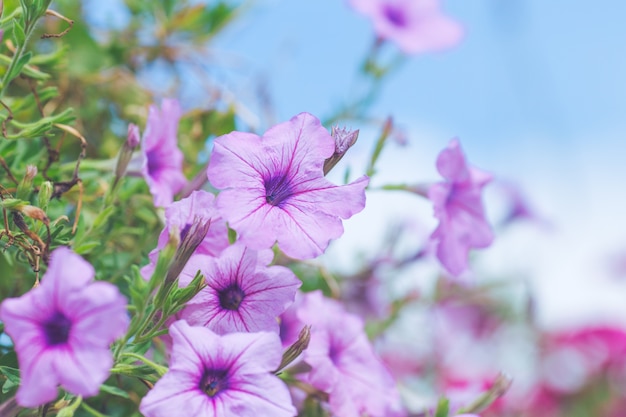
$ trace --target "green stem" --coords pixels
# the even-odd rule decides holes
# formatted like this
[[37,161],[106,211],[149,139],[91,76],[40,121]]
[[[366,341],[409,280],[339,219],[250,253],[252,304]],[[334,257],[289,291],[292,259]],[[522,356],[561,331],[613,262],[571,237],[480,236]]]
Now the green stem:
[[152,361],[151,361],[143,356],[130,352],[126,352],[121,355],[124,356],[133,358],[142,362],[154,369],[159,375],[159,376],[163,376],[167,371],[167,368],[156,363]]

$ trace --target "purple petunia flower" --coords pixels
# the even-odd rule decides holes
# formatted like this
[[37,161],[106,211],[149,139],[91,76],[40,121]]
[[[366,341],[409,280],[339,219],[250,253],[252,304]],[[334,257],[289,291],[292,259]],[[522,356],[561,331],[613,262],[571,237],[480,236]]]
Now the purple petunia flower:
[[365,334],[362,320],[357,316],[347,313],[338,302],[325,298],[319,290],[303,296],[297,310],[297,316],[302,323],[311,325],[311,337],[308,348],[303,353],[305,362],[312,367],[307,381],[316,388],[329,394],[329,403],[333,415],[345,417],[358,417],[364,414],[374,417],[385,417],[402,416],[406,414],[402,408],[395,381],[374,352]]
[[336,186],[324,178],[323,165],[335,152],[335,140],[314,116],[302,112],[287,122],[279,124],[270,129],[261,137],[250,133],[234,132],[216,139],[208,170],[208,177],[212,185],[223,190],[218,196],[217,204],[223,216],[238,233],[241,241],[247,246],[257,250],[270,248],[276,241],[286,255],[300,259],[310,259],[322,254],[331,240],[339,237],[343,232],[342,219],[346,219],[365,208],[365,188],[369,180],[365,175],[348,185]]
[[67,248],[61,247],[52,252],[48,270],[42,279],[41,285],[18,298],[4,300],[0,309],[0,317],[13,341],[18,358],[21,375],[21,381],[17,394],[17,402],[23,407],[35,407],[56,399],[58,384],[75,395],[92,396],[98,393],[100,386],[108,376],[114,361],[108,345],[126,332],[129,322],[126,312],[126,300],[114,285],[104,282],[93,282],[94,270],[91,265]]
[[447,148],[442,151],[437,160],[437,168],[440,174],[444,177],[445,181],[432,185],[428,192],[428,197],[433,203],[435,217],[441,222],[431,236],[431,240],[436,244],[437,257],[441,263],[451,274],[458,276],[468,268],[468,253],[471,248],[486,248],[493,242],[493,234],[491,228],[486,219],[481,198],[482,189],[491,179],[490,175],[476,168],[468,166],[457,139],[453,139]]
[[169,330],[173,340],[173,351],[169,370],[154,386],[143,399],[140,405],[140,412],[147,417],[168,417],[181,415],[181,410],[188,416],[201,417],[260,416],[287,417],[296,415],[287,387],[272,372],[279,366],[281,359],[281,345],[277,334],[264,332],[256,333],[236,333],[220,336],[205,328],[199,327],[191,327],[183,320],[173,323]]
[[177,138],[178,124],[182,112],[178,101],[174,99],[164,99],[160,110],[154,105],[150,105],[148,118],[141,148],[143,158],[142,165],[142,173],[154,198],[154,204],[158,207],[164,207],[170,204],[173,200],[174,195],[186,185],[187,181],[182,171],[183,155],[177,145]]
[[453,46],[459,42],[463,32],[460,25],[440,12],[439,0],[348,0],[352,7],[359,12],[367,16],[372,20],[376,33],[380,38],[392,41],[398,45],[402,51],[408,54],[412,54],[438,50]]
[[186,233],[190,230],[193,223],[211,221],[209,229],[203,241],[197,248],[195,253],[216,256],[229,245],[227,226],[215,207],[215,198],[213,194],[201,190],[193,192],[190,196],[169,205],[165,211],[165,226],[158,238],[157,247],[149,253],[150,263],[141,269],[142,276],[146,279],[150,278],[155,268],[159,252],[167,245],[172,228],[178,229],[182,241]]
[[270,249],[258,252],[245,247],[240,243],[236,243],[223,251],[219,258],[202,255],[193,255],[180,278],[180,285],[187,285],[199,269],[203,273],[207,286],[198,293],[181,313],[181,317],[191,324],[205,326],[217,333],[269,331],[279,333],[279,326],[276,319],[293,301],[301,282],[290,269],[282,266],[266,266],[272,261],[273,253]]

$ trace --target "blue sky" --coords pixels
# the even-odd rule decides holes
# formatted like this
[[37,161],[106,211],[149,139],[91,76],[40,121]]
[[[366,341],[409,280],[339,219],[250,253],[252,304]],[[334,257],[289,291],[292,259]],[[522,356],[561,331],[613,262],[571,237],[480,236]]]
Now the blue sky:
[[[496,176],[519,183],[538,210],[555,226],[551,232],[530,227],[512,230],[479,257],[478,267],[492,275],[511,275],[531,283],[540,302],[540,319],[548,325],[580,321],[608,320],[626,322],[626,281],[611,278],[606,262],[613,253],[626,251],[626,185],[626,53],[626,3],[622,0],[455,0],[443,0],[446,12],[464,25],[467,36],[455,49],[411,57],[389,78],[370,114],[381,119],[389,115],[407,132],[408,146],[385,149],[377,183],[438,180],[434,165],[436,155],[452,137],[458,136],[471,162]],[[259,83],[269,92],[277,123],[305,110],[322,118],[331,114],[340,102],[347,101],[359,86],[357,69],[373,40],[371,23],[354,12],[341,0],[298,1],[292,0],[258,0],[214,43],[206,74],[254,111]],[[413,197],[371,193],[367,210],[346,224],[346,236],[335,247],[344,250],[346,245],[359,247],[383,233],[389,218],[415,218],[428,231],[434,227],[430,205]],[[377,132],[351,122],[350,127],[363,128],[359,142],[345,162],[359,173]],[[495,212],[490,203],[497,198],[488,196],[488,211]],[[372,237],[363,237],[361,230],[372,231]]]
[[[386,150],[381,171],[388,170],[379,181],[421,181],[438,179],[433,166],[437,152],[454,136],[459,136],[471,162],[501,177],[520,183],[535,206],[555,225],[554,230],[514,230],[483,255],[481,261],[492,274],[512,274],[530,281],[538,294],[540,319],[547,324],[565,325],[573,321],[626,321],[624,282],[611,279],[606,263],[612,253],[626,250],[626,221],[621,218],[626,210],[626,135],[626,24],[626,2],[619,0],[601,0],[594,2],[555,0],[446,0],[444,9],[464,25],[467,35],[461,44],[447,51],[410,57],[388,81],[371,114],[381,118],[392,114],[398,124],[406,129],[409,141],[407,148]],[[358,86],[357,68],[372,42],[372,29],[369,20],[353,12],[343,1],[274,1],[258,1],[248,14],[219,38],[217,49],[240,57],[244,74],[261,74],[271,92],[278,122],[304,111],[325,117]],[[382,234],[386,217],[418,215],[429,226],[430,207],[407,196],[370,196],[372,210],[346,229],[360,230],[377,222]],[[375,132],[364,130],[352,161],[357,165],[372,143]],[[356,233],[344,239],[358,245],[364,238]]]

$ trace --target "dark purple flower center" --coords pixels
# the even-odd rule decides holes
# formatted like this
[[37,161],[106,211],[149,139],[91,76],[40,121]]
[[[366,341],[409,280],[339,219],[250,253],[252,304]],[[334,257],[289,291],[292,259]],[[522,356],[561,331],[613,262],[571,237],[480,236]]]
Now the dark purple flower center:
[[292,195],[291,185],[286,175],[282,174],[283,175],[277,175],[265,180],[264,185],[266,192],[266,200],[268,204],[275,206],[279,206]]
[[340,345],[340,344],[332,334],[330,334],[328,356],[335,365],[337,365],[343,349]]
[[66,343],[68,341],[72,323],[63,313],[57,311],[48,321],[44,323],[43,328],[46,340],[49,346],[53,346]]
[[383,13],[386,18],[395,26],[399,27],[403,27],[407,26],[407,20],[405,14],[400,6],[393,4],[386,4],[383,9]]
[[184,225],[184,226],[180,231],[180,241],[182,242],[185,238],[189,232],[191,228],[192,224],[190,223],[188,223]]
[[160,170],[162,164],[160,158],[161,160],[159,153],[155,150],[151,150],[146,152],[147,163],[148,173],[151,177],[155,177],[156,173]]
[[226,390],[228,387],[227,371],[223,370],[206,369],[200,381],[199,388],[204,392],[210,397],[214,397],[220,392]]
[[236,284],[231,284],[231,285],[220,290],[218,294],[221,307],[228,310],[237,310],[239,307],[245,296],[244,291]]

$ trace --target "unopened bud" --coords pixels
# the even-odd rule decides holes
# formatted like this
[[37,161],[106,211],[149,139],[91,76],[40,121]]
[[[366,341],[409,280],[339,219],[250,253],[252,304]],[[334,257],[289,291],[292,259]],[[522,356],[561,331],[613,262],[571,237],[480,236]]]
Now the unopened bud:
[[127,138],[122,147],[118,156],[115,172],[115,177],[113,182],[112,189],[115,189],[120,180],[126,173],[127,168],[132,157],[133,151],[140,143],[140,134],[138,126],[131,123],[128,128]]
[[287,349],[283,354],[281,362],[279,366],[274,373],[278,373],[279,372],[298,358],[301,353],[306,350],[309,344],[311,336],[310,330],[311,326],[307,324],[300,332],[297,340],[290,346]]
[[38,220],[42,222],[47,225],[49,225],[49,220],[45,212],[40,208],[35,206],[29,205],[25,205],[20,209],[21,213],[33,219]]
[[39,189],[38,200],[38,206],[42,208],[43,210],[47,210],[48,205],[52,195],[54,188],[52,182],[48,181],[44,181],[41,185]]
[[30,194],[34,177],[37,175],[37,167],[33,165],[27,165],[26,172],[22,180],[18,185],[16,195],[17,199],[27,200]]
[[166,283],[173,282],[180,274],[189,259],[196,249],[202,242],[208,232],[211,220],[203,221],[197,216],[190,225],[186,225],[180,232],[180,243],[177,249],[172,263],[167,273],[165,280]]
[[139,127],[136,125],[131,123],[128,127],[128,131],[126,145],[132,149],[138,146],[140,142],[140,134]]
[[358,138],[359,130],[351,131],[344,128],[339,128],[334,125],[331,129],[331,135],[335,141],[335,151],[333,155],[324,162],[324,176],[341,160],[350,147],[352,147],[356,142]]

